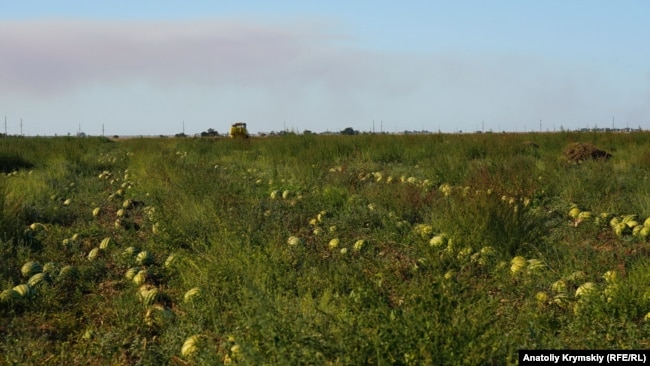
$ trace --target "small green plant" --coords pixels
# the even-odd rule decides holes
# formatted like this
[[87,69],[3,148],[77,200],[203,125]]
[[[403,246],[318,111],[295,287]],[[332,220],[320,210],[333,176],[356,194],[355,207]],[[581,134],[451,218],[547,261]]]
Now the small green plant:
[[439,198],[434,204],[436,208],[432,211],[433,224],[438,230],[449,234],[459,246],[468,245],[476,249],[486,246],[493,247],[506,256],[512,256],[539,246],[543,237],[546,223],[544,217],[530,207],[530,199],[510,197],[486,190],[474,190],[467,188],[454,188],[450,194]]

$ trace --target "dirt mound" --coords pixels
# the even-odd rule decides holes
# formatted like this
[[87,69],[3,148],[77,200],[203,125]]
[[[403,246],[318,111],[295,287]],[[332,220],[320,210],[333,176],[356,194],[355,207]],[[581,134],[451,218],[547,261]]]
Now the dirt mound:
[[569,162],[578,163],[587,160],[594,159],[598,160],[601,159],[605,160],[610,158],[613,156],[611,154],[605,151],[599,149],[590,143],[585,143],[578,142],[567,145],[563,153],[565,157]]

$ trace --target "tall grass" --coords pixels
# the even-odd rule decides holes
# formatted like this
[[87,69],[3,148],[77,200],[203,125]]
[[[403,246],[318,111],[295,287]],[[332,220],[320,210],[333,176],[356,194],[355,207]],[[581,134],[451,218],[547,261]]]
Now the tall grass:
[[[35,261],[47,266],[48,280],[34,286],[29,297],[0,300],[0,363],[139,364],[452,364],[513,364],[520,348],[644,348],[649,329],[647,239],[629,234],[616,236],[607,221],[615,215],[636,214],[641,222],[650,214],[646,181],[648,155],[647,134],[561,134],[389,135],[328,136],[292,135],[247,140],[170,138],[122,140],[59,138],[9,139],[0,148],[5,163],[0,181],[0,252],[5,259],[0,269],[0,291],[30,281],[20,273],[24,262]],[[614,154],[610,160],[568,164],[562,153],[564,146],[575,141],[590,142]],[[578,222],[567,214],[573,205],[592,213],[592,218]],[[192,335],[199,336],[195,354],[181,354],[182,344]],[[576,295],[576,290],[588,281],[596,291],[590,296]],[[88,256],[106,237],[113,241],[95,257]],[[125,276],[146,269],[140,284]],[[157,296],[146,301],[141,291],[156,288]],[[185,300],[187,291],[198,287],[200,294]],[[140,250],[150,253],[144,262],[136,256]],[[606,271],[616,271],[616,279],[602,277]],[[60,272],[66,265],[74,268],[67,274]],[[523,258],[524,267],[512,265]],[[608,212],[607,220],[595,219]]]

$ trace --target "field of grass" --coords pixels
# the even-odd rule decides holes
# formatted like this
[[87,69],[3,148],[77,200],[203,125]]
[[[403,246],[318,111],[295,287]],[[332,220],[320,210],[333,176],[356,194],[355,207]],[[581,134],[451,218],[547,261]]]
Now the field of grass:
[[[293,135],[244,141],[182,138],[132,139],[116,142],[101,138],[8,138],[0,140],[0,364],[17,365],[163,365],[296,365],[300,364],[347,365],[493,365],[516,364],[517,349],[637,349],[650,347],[650,219],[650,134],[566,133],[547,134],[389,135],[326,136]],[[573,142],[588,142],[614,155],[609,159],[569,163],[562,152]]]

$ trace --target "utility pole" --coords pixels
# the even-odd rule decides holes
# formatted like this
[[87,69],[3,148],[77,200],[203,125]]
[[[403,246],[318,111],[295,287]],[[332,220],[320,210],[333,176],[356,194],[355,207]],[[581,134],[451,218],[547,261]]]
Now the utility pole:
[[7,137],[7,116],[5,115],[4,127],[5,133],[5,137]]
[[104,135],[104,124],[102,124],[102,138]]
[[542,121],[540,118],[539,128],[540,134],[542,131]]
[[23,135],[23,120],[21,116],[20,125],[20,133],[22,137]]

